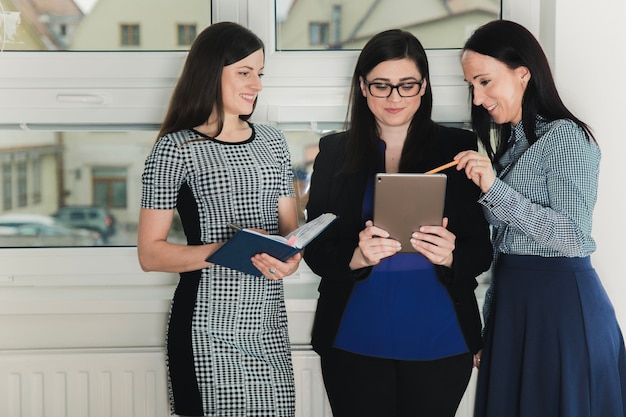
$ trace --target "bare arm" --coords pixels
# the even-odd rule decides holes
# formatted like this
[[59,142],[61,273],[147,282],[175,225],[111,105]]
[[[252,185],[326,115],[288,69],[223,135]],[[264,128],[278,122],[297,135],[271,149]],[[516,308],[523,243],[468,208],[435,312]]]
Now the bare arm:
[[166,240],[173,220],[174,210],[161,210],[141,208],[139,217],[138,236],[138,256],[141,267],[144,271],[179,272],[198,270],[212,265],[204,260],[219,247],[222,243],[192,246],[171,243]]
[[298,219],[297,212],[296,201],[294,197],[282,197],[278,199],[278,204],[279,230],[281,235],[284,236],[296,229],[298,226]]

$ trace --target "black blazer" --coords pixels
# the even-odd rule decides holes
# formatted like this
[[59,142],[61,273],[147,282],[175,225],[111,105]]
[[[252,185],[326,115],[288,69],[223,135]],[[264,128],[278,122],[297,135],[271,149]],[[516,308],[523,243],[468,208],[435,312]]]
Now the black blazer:
[[[313,348],[319,353],[332,346],[346,306],[355,283],[370,276],[371,267],[352,271],[348,266],[354,251],[358,244],[358,234],[365,227],[361,212],[368,175],[365,170],[351,174],[340,173],[345,154],[346,134],[342,132],[324,137],[320,140],[320,150],[314,164],[306,216],[312,219],[325,212],[335,213],[340,217],[325,231],[306,247],[303,257],[313,272],[320,276],[319,296],[312,334]],[[449,218],[448,229],[456,235],[452,268],[435,266],[437,276],[445,286],[455,306],[457,316],[468,347],[474,353],[482,348],[480,316],[474,291],[477,285],[475,277],[489,268],[492,258],[492,250],[488,226],[478,201],[480,189],[460,171],[451,168],[444,171],[448,176],[444,215]],[[476,134],[468,131],[440,126],[437,142],[438,150],[434,159],[415,164],[413,172],[423,172],[448,162],[461,150],[477,150]]]

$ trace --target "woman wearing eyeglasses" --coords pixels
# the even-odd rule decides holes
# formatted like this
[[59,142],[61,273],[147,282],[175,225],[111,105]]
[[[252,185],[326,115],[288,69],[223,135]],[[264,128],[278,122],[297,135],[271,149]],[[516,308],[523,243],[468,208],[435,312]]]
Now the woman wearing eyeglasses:
[[321,276],[318,304],[312,338],[313,347],[320,356],[324,381],[334,417],[454,416],[467,385],[481,345],[481,323],[474,292],[477,276],[489,268],[492,256],[488,227],[477,201],[480,190],[460,172],[449,168],[443,226],[427,226],[412,234],[412,253],[398,253],[401,243],[387,237],[389,233],[372,225],[374,177],[377,172],[406,172],[421,173],[450,161],[460,151],[477,148],[477,138],[472,132],[437,125],[431,120],[432,99],[427,58],[422,45],[411,33],[390,29],[375,36],[362,49],[353,75],[346,131],[322,138],[312,177],[306,215],[312,219],[325,212],[334,212],[340,217],[305,250],[304,259],[315,273]]

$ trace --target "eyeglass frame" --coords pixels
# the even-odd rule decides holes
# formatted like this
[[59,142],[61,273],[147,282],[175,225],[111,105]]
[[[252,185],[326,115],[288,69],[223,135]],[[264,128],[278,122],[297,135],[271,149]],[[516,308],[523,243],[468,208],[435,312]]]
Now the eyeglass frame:
[[[393,93],[394,89],[397,91],[399,96],[403,98],[408,98],[417,96],[420,92],[423,84],[425,80],[423,79],[419,81],[407,81],[402,83],[396,84],[391,84],[383,82],[370,82],[363,78],[362,81],[366,86],[369,93],[372,97],[379,98],[389,98]],[[391,87],[389,94],[386,96],[382,96],[376,95],[370,91],[373,84],[383,84],[387,86]],[[419,87],[416,94],[412,95],[406,96],[401,93],[399,88],[407,84],[417,84]]]

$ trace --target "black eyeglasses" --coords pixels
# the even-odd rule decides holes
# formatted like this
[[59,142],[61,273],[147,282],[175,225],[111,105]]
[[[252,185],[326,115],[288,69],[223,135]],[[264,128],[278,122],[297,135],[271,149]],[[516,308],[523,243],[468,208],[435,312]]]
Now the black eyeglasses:
[[367,87],[369,92],[373,97],[382,98],[388,98],[392,94],[394,89],[396,89],[400,97],[413,97],[418,95],[424,80],[420,81],[414,81],[406,82],[395,85],[379,82],[369,82],[366,80],[362,80]]

